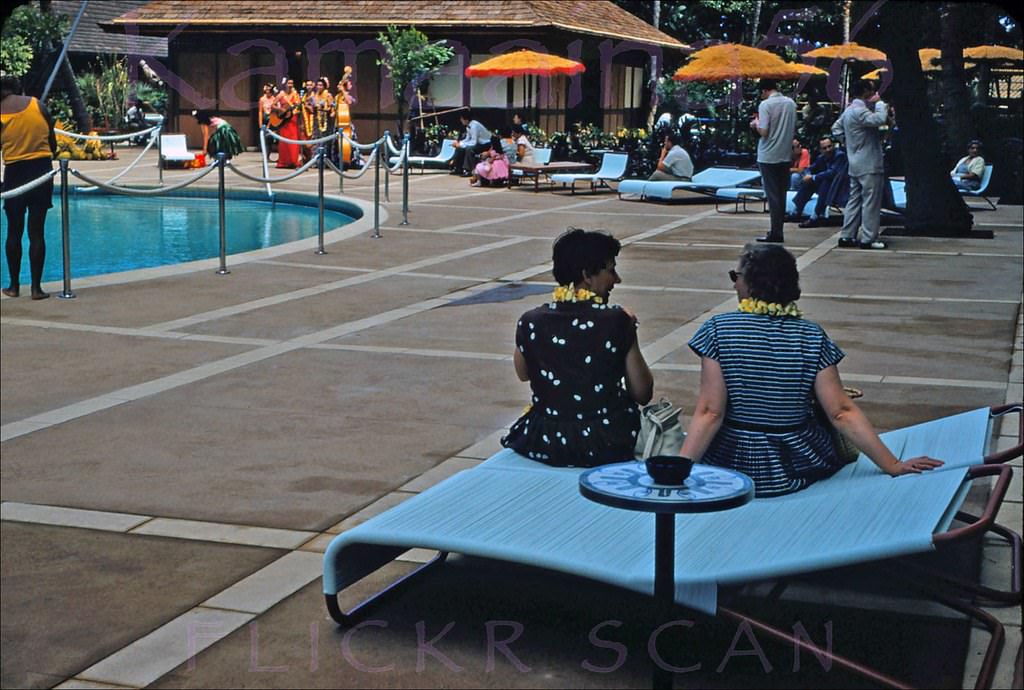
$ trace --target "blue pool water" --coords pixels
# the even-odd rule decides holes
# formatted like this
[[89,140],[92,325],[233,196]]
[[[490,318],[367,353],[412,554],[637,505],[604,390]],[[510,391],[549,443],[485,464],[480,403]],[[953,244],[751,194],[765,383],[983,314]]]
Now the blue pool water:
[[[219,253],[219,211],[216,197],[197,198],[193,196],[135,197],[115,195],[78,194],[69,199],[71,262],[72,279],[82,277],[217,257]],[[228,198],[226,202],[226,245],[228,254],[245,252],[315,236],[318,229],[318,211],[317,207],[283,203],[276,204],[252,199]],[[56,195],[46,221],[46,257],[43,282],[62,280],[61,204]],[[345,207],[352,215],[336,210],[325,210],[325,231],[352,222],[358,211]],[[23,252],[20,282],[25,287],[30,285],[27,230],[23,238]],[[0,277],[4,286],[8,284],[8,267],[3,260]],[[7,220],[2,217],[3,237],[6,242]]]

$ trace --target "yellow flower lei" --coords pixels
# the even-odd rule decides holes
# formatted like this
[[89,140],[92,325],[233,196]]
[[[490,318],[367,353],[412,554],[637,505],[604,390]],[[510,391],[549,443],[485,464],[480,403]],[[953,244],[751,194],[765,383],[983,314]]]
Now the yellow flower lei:
[[802,313],[794,301],[784,304],[768,302],[751,298],[745,298],[739,302],[738,309],[740,312],[774,316],[788,316],[796,318],[802,318]]
[[593,301],[598,304],[602,304],[604,300],[595,293],[584,288],[574,289],[572,285],[557,286],[552,293],[552,301],[556,303],[563,302],[570,302]]

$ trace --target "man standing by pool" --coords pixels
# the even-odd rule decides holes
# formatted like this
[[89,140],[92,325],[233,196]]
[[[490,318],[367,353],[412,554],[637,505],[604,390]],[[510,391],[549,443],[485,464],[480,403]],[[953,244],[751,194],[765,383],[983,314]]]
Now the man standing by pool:
[[845,140],[849,163],[850,195],[844,213],[844,223],[838,243],[839,248],[886,249],[886,244],[879,240],[881,204],[885,183],[881,127],[887,123],[888,107],[879,97],[874,82],[860,78],[853,87],[854,99],[832,127],[832,134]]
[[770,230],[766,236],[757,238],[758,242],[773,242],[782,243],[787,189],[789,185],[789,172],[796,121],[796,102],[777,91],[777,82],[772,79],[760,79],[759,86],[762,100],[758,109],[758,115],[749,123],[760,137],[757,150],[757,160],[770,213]]
[[[21,85],[17,78],[5,74],[0,80],[0,147],[5,165],[2,190],[6,192],[30,183],[52,171],[52,162],[57,146],[52,122],[46,109],[36,98],[20,95]],[[51,175],[45,182],[19,195],[7,198],[4,203],[8,226],[5,250],[10,277],[10,285],[2,290],[3,294],[11,298],[20,296],[20,277],[25,215],[28,211],[29,252],[32,300],[41,300],[50,296],[40,288],[45,256],[44,227],[48,209],[52,207],[53,182]]]

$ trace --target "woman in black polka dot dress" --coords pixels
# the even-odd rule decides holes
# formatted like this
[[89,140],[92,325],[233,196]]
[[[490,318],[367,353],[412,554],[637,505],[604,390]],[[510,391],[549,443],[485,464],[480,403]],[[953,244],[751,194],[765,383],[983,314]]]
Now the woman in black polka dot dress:
[[553,251],[553,273],[558,285],[550,302],[527,312],[517,322],[514,364],[520,380],[531,382],[532,405],[513,425],[501,444],[529,458],[554,466],[588,467],[632,459],[640,423],[638,404],[646,404],[653,395],[653,378],[638,345],[636,317],[626,309],[608,302],[613,286],[621,281],[615,269],[620,243],[609,234],[571,229],[556,240]]

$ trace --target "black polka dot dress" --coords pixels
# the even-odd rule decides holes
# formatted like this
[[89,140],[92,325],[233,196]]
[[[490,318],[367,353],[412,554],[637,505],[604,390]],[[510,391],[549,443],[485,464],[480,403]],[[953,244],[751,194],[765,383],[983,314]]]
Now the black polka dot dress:
[[631,318],[619,307],[589,301],[549,303],[525,313],[516,326],[516,346],[526,359],[532,393],[532,407],[512,425],[502,444],[529,458],[554,466],[589,467],[632,459],[639,427],[639,409],[626,392],[624,385],[626,355],[636,341],[636,329]]

